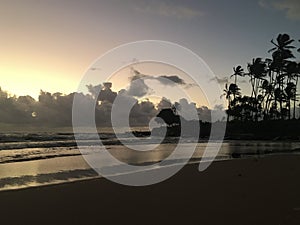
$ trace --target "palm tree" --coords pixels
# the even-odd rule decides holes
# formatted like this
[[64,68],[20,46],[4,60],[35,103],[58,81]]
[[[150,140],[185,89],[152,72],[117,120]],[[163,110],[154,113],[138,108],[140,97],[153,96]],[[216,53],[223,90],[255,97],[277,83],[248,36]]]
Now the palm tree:
[[260,58],[255,58],[252,60],[252,64],[248,63],[248,69],[249,73],[248,74],[250,77],[250,79],[252,87],[252,91],[251,98],[254,94],[255,99],[257,97],[258,89],[258,88],[260,85],[260,81],[265,77],[267,73],[267,69],[266,62],[262,61],[262,59]]
[[285,90],[286,95],[287,99],[288,115],[289,120],[290,119],[291,111],[290,109],[291,103],[292,98],[295,102],[296,94],[296,85],[294,83],[290,82],[289,82],[286,87]]
[[259,88],[261,88],[263,93],[262,92],[263,96],[263,100],[266,99],[265,101],[264,108],[264,117],[267,118],[268,118],[268,112],[270,104],[272,100],[273,94],[273,90],[274,92],[273,86],[268,80],[264,80],[262,83],[261,87]]
[[[296,104],[297,88],[299,72],[299,64],[293,61],[287,61],[287,62],[284,68],[283,69],[283,77],[284,75],[287,79],[287,82],[285,90],[287,97],[289,107],[290,105],[291,107],[290,100],[292,100],[294,101],[294,103],[293,118],[295,118],[295,110]],[[290,106],[289,109],[290,111]],[[294,82],[296,83],[293,83]]]
[[232,86],[233,93],[234,101],[236,98],[236,92],[235,88],[237,88],[238,90],[237,83],[237,76],[244,76],[244,71],[242,67],[240,66],[236,66],[238,67],[233,67],[234,74],[233,73],[230,77],[231,79],[234,75],[235,78],[235,82],[234,83],[235,87]]
[[235,80],[234,84],[237,84],[237,76],[239,76],[243,77],[244,75],[244,71],[242,67],[240,66],[236,66],[238,67],[233,67],[234,74],[233,73],[230,77],[231,79],[234,75],[235,78]]
[[238,85],[232,83],[228,86],[230,87],[228,88],[231,93],[235,96],[240,95],[240,87],[239,89]]
[[[254,58],[247,66],[248,72],[245,73],[241,66],[233,67],[234,73],[229,77],[234,79],[234,83],[225,86],[224,95],[228,101],[228,111],[227,109],[228,118],[232,117],[243,121],[252,119],[256,121],[261,118],[266,119],[291,119],[296,117],[297,87],[300,74],[300,63],[291,58],[295,58],[292,51],[295,47],[291,44],[295,41],[287,34],[279,34],[274,41],[272,38],[271,43],[275,46],[267,52],[272,52],[272,57],[270,59]],[[249,76],[252,88],[251,96],[245,96],[241,97],[239,88],[237,85],[238,76],[245,76],[245,75]],[[296,50],[300,53],[300,48]]]
[[[280,111],[282,114],[283,110],[283,103],[285,95],[284,91],[284,87],[285,75],[283,75],[283,70],[286,65],[288,59],[293,58],[294,58],[294,56],[291,50],[295,48],[295,47],[291,45],[294,41],[288,34],[279,34],[276,39],[276,43],[272,38],[271,42],[274,46],[273,48],[268,51],[269,52],[273,52],[272,55],[273,60],[271,68],[276,74],[276,78],[275,80],[277,85],[276,92],[276,97],[277,97],[275,101],[278,100],[280,104]],[[281,117],[283,120],[283,113]],[[288,83],[288,80],[285,82]]]
[[293,112],[293,117],[295,120],[296,116],[296,107],[297,95],[298,79],[300,75],[300,61],[297,65],[297,74],[295,74],[295,84],[296,88],[295,93],[294,103]]
[[228,102],[228,109],[230,107],[231,97],[231,93],[228,87],[228,86],[227,82],[225,85],[225,89],[223,89],[224,94],[220,96],[221,99],[224,95],[225,97]]
[[248,63],[248,71],[247,75],[249,75],[252,88],[251,99],[254,95],[254,97],[256,100],[257,101],[252,101],[253,104],[256,104],[252,106],[257,109],[253,111],[255,114],[255,118],[257,118],[258,108],[261,105],[259,105],[257,100],[259,87],[260,87],[262,82],[266,79],[263,78],[267,75],[267,67],[266,62],[261,59],[263,58],[254,58],[253,60],[252,58],[252,63]]
[[[235,105],[236,101],[233,101],[234,100],[236,100],[235,96],[234,98],[232,101],[231,96],[231,95],[236,96],[240,95],[239,89],[240,91],[240,89],[236,84],[232,83],[228,86],[227,82],[225,85],[224,94],[220,97],[225,96],[228,102],[228,106],[227,115],[228,113],[227,121],[229,121],[229,118],[233,109]],[[234,105],[232,104],[233,102],[234,104]]]
[[271,43],[276,46],[274,47],[267,52],[273,52],[272,56],[279,57],[283,60],[286,59],[290,58],[294,58],[294,56],[292,53],[291,49],[293,49],[296,47],[289,45],[294,42],[294,40],[289,38],[291,37],[287,34],[279,34],[276,39],[276,43],[272,38]]

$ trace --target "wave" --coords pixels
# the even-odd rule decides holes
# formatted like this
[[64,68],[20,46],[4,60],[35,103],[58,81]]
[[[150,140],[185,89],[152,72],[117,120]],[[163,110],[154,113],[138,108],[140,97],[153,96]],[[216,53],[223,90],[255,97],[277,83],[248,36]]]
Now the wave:
[[52,184],[61,183],[79,180],[81,179],[94,178],[99,177],[99,176],[94,170],[90,169],[76,169],[78,170],[63,171],[55,173],[45,174],[31,175],[27,175],[19,177],[8,177],[0,179],[0,190],[7,190],[24,188],[29,187],[39,186]]
[[[41,133],[0,133],[0,143],[17,142],[38,142],[57,141],[68,141],[75,140],[74,134],[72,133],[53,133],[43,132]],[[76,138],[80,140],[94,140],[99,138],[99,137],[103,140],[114,138],[115,138],[115,134],[113,133],[100,133],[96,134],[92,133],[83,133],[81,134],[76,134]]]
[[[39,186],[54,184],[65,183],[76,181],[90,179],[99,178],[101,177],[94,169],[88,168],[90,169],[78,169],[68,170],[51,173],[47,173],[32,175],[26,175],[15,177],[5,177],[0,179],[0,191],[25,188]],[[114,166],[103,168],[102,172],[108,177],[115,176],[124,175],[133,173],[144,172],[144,169],[136,170],[132,171],[124,169],[124,166],[120,165],[114,165]],[[149,161],[141,163],[134,164],[138,166],[155,164],[158,163],[158,166],[150,169],[149,170],[157,169],[171,166],[182,165],[187,160],[181,159],[175,160],[168,160],[163,163],[160,161]],[[189,160],[189,164],[198,163],[202,158],[194,158]],[[229,158],[219,157],[215,160],[218,161],[226,160]],[[110,172],[113,171],[113,173]]]
[[[99,145],[99,137],[102,144],[105,145],[121,145],[125,143],[128,144],[154,144],[162,142],[159,138],[155,138],[149,139],[148,136],[149,131],[145,136],[145,132],[135,132],[134,135],[139,138],[138,142],[134,139],[127,133],[118,134],[118,139],[114,133],[102,133],[96,134],[88,133],[76,134],[76,141],[73,133],[27,133],[23,134],[23,133],[0,134],[0,150],[26,149],[33,148],[44,148],[65,147],[88,146]],[[178,142],[178,138],[167,137],[163,141],[163,143],[174,143]]]

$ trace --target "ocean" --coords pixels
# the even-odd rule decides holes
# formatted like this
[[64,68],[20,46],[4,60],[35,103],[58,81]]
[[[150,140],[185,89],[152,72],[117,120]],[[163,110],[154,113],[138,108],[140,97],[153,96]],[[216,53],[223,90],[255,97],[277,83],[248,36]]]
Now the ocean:
[[[108,132],[96,134],[87,133],[77,134],[77,142],[75,141],[73,133],[51,133],[47,132],[29,133],[15,132],[17,133],[0,133],[0,190],[5,190],[16,189],[67,182],[71,182],[84,179],[91,179],[100,177],[89,165],[85,160],[82,154],[78,149],[77,144],[80,144],[81,148],[92,149],[97,145],[97,141],[100,137],[103,144],[101,151],[107,151],[121,162],[125,162],[129,164],[138,166],[143,165],[154,164],[162,161],[172,153],[178,144],[178,138],[166,138],[161,144],[157,145],[160,139],[150,138],[142,132],[138,133],[140,142],[137,143],[128,133],[120,133],[117,138],[115,134]],[[249,157],[264,157],[274,154],[299,154],[300,146],[300,142],[296,141],[257,141],[225,140],[222,144],[219,152],[215,160],[232,160],[236,158]],[[189,162],[194,164],[199,162],[207,146],[207,140],[197,140],[195,152]],[[181,163],[185,156],[184,152],[175,153],[175,158],[158,166],[169,166],[173,164]],[[122,144],[139,145],[152,150],[139,152],[131,150]],[[186,138],[184,141],[186,145],[195,144],[195,140]],[[103,153],[103,160],[109,161],[110,159]],[[119,167],[118,163],[112,162],[112,167]],[[119,173],[125,173],[128,171],[116,170]]]

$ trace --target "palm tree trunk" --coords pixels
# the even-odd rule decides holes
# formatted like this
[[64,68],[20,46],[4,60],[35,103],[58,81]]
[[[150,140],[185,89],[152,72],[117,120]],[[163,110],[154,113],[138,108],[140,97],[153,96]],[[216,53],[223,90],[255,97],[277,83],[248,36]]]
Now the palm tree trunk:
[[289,103],[288,108],[288,114],[289,112],[288,116],[288,120],[292,119],[291,118],[291,112],[290,108],[291,104],[290,97],[288,100],[288,105]]
[[296,114],[296,103],[297,89],[298,77],[296,74],[296,85],[295,83],[296,86],[294,100],[293,98],[294,103],[293,114],[293,118],[296,119],[295,112]]
[[252,99],[254,92],[254,84],[253,80],[254,80],[250,74],[250,79],[252,88],[251,97]]
[[265,107],[265,114],[268,115],[269,113],[269,108],[270,102],[269,97],[270,99],[270,94],[268,94]]
[[[280,118],[283,119],[282,104],[282,98],[281,94],[283,89],[282,81],[280,79],[279,81],[279,86],[278,84],[279,88],[279,92],[280,96],[279,97],[280,111]],[[280,69],[277,75],[279,78],[281,74],[280,73]]]

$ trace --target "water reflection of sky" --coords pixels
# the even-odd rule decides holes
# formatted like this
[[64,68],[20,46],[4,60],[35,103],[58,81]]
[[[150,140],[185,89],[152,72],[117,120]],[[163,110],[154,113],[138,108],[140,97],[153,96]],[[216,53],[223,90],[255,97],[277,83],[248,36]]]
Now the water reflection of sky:
[[[43,184],[54,183],[98,176],[90,167],[81,155],[58,157],[40,160],[25,161],[9,163],[4,163],[0,164],[0,189],[7,188],[14,188],[30,186],[37,186]],[[254,154],[259,155],[264,153],[273,154],[291,153],[291,151],[300,149],[300,142],[294,142],[250,141],[232,141],[223,143],[216,160],[230,159],[232,153],[239,153],[253,155]],[[174,150],[177,144],[161,144],[155,150],[139,152],[127,149],[123,146],[117,145],[109,146],[109,152],[120,161],[134,165],[147,165],[156,163],[168,157]],[[198,162],[202,156],[207,146],[207,143],[198,143],[192,158],[191,162]],[[185,156],[184,149],[182,151],[176,152],[174,159],[163,163],[159,166],[169,166],[177,163],[181,163]],[[111,164],[112,167],[115,167],[118,173],[125,173],[128,171],[122,171],[121,163],[119,164]],[[87,152],[93,149],[91,147],[87,147]],[[299,154],[298,151],[294,151],[293,154]],[[105,154],[102,155],[100,150],[100,157],[105,156]],[[110,158],[103,158],[103,160],[110,160]],[[9,187],[5,184],[11,183]]]

